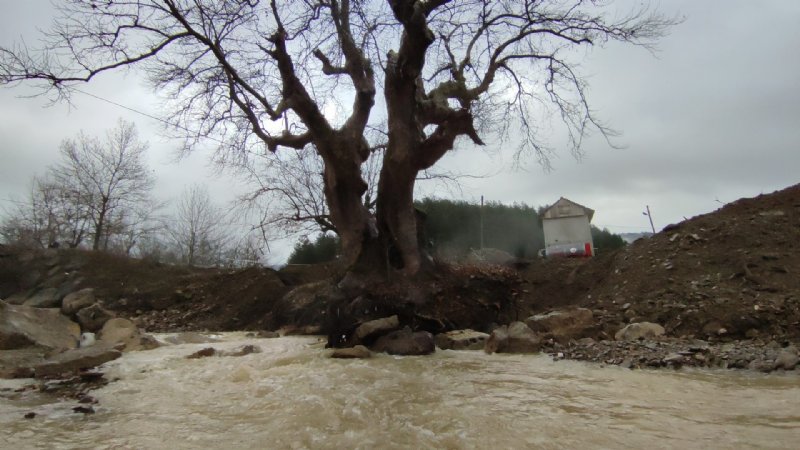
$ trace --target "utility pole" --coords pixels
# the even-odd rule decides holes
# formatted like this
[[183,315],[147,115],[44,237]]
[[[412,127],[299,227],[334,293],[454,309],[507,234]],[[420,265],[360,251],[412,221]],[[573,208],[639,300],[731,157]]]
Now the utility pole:
[[480,250],[484,249],[484,218],[483,213],[484,201],[484,197],[485,196],[481,195],[480,216]]
[[653,234],[657,234],[656,233],[653,222],[652,216],[650,210],[649,205],[646,205],[646,212],[643,212],[644,215],[648,216],[649,221],[651,226],[652,232]]

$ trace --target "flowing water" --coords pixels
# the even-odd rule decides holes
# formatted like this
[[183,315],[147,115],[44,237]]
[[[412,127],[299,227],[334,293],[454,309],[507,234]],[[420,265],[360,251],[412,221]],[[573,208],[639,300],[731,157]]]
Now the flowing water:
[[[120,379],[93,393],[99,401],[94,415],[73,414],[74,402],[58,402],[31,395],[13,399],[0,395],[0,448],[200,449],[277,448],[281,449],[420,448],[575,448],[800,448],[800,377],[797,373],[765,375],[727,371],[637,371],[566,361],[553,362],[546,356],[495,355],[466,351],[441,351],[426,357],[396,357],[381,354],[366,360],[331,360],[316,337],[250,339],[235,333],[223,335],[221,343],[165,346],[151,351],[130,353],[105,366],[107,377]],[[229,350],[249,342],[260,347],[264,352],[238,357],[184,358],[190,353],[207,346]],[[38,413],[34,419],[22,418],[29,411]]]

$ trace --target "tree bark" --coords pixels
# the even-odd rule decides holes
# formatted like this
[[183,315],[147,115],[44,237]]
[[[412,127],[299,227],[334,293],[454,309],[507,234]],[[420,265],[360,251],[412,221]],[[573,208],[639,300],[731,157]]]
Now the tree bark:
[[105,231],[105,224],[106,208],[104,204],[99,214],[95,229],[92,250],[100,250],[100,243],[102,236]]
[[361,165],[368,155],[367,144],[361,139],[354,141],[338,137],[325,142],[317,142],[317,148],[324,161],[324,189],[329,208],[331,221],[336,227],[341,240],[343,256],[347,265],[353,265],[358,261],[365,242],[375,238],[373,230],[369,225],[371,215],[362,201],[362,196],[368,187],[361,175]]
[[422,259],[417,239],[418,234],[415,210],[413,203],[413,192],[417,171],[405,161],[386,158],[382,170],[378,190],[378,197],[376,215],[378,227],[383,238],[384,252],[386,259],[408,276],[415,275],[421,267]]

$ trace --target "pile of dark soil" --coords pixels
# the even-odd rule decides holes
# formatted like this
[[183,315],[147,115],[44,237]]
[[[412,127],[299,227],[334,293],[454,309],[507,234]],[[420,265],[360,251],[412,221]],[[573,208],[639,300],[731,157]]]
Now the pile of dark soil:
[[800,205],[800,184],[775,193],[736,201],[716,211],[669,226],[651,238],[641,239],[617,252],[590,260],[568,261],[548,261],[533,265],[520,275],[531,285],[523,301],[529,312],[540,312],[574,305],[592,309],[606,333],[597,337],[608,338],[626,322],[654,321],[664,326],[668,335],[685,338],[786,340],[797,341],[800,337]]

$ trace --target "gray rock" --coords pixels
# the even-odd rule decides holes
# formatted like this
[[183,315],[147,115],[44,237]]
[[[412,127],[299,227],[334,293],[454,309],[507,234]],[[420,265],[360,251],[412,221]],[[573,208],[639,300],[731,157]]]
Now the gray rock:
[[94,346],[70,350],[59,354],[33,367],[33,371],[36,377],[41,377],[57,375],[62,373],[69,372],[95,367],[112,360],[119,358],[123,354],[119,351],[108,347],[94,345]]
[[777,369],[792,370],[800,363],[800,358],[796,353],[789,351],[784,350],[778,355],[773,364],[773,370]]
[[37,345],[57,349],[71,349],[77,347],[80,331],[80,326],[62,315],[58,309],[37,308],[20,305],[9,305],[4,302],[0,301],[0,350],[14,349],[32,345]]
[[488,353],[538,353],[541,347],[541,338],[523,322],[514,322],[507,326],[502,326],[494,330],[486,343],[484,350]]
[[76,314],[76,318],[83,331],[95,332],[99,331],[107,321],[114,317],[112,313],[96,303],[88,307],[82,309]]
[[632,323],[619,330],[615,335],[615,340],[629,341],[643,339],[652,339],[664,335],[665,330],[661,325],[649,322],[641,322],[637,323]]
[[61,312],[66,315],[71,316],[82,309],[93,305],[96,301],[93,288],[86,288],[66,295],[63,299],[61,305]]
[[256,332],[250,332],[246,334],[247,337],[262,338],[279,338],[280,334],[279,333],[275,331],[264,330],[260,330]]
[[13,305],[22,305],[28,297],[29,292],[18,292],[11,295],[3,300],[8,304]]
[[99,341],[105,345],[119,349],[124,352],[130,351],[145,350],[156,348],[159,346],[158,342],[151,336],[144,334],[138,329],[134,323],[127,319],[121,318],[112,318],[105,323],[97,336]]
[[331,358],[346,359],[359,359],[370,358],[372,355],[369,349],[362,345],[357,345],[350,348],[340,348],[334,349],[330,356]]
[[218,351],[212,347],[206,347],[191,354],[185,357],[188,359],[196,359],[218,355]]
[[490,354],[504,351],[508,344],[508,325],[503,325],[492,330],[490,336],[486,342],[484,349],[486,353]]
[[219,340],[212,337],[208,336],[195,332],[183,332],[169,337],[165,339],[168,343],[175,344],[187,344],[208,343],[219,342]]
[[488,334],[469,329],[455,330],[444,333],[437,334],[435,337],[436,346],[442,349],[465,350],[478,350],[483,349],[490,335]]
[[746,367],[751,370],[758,371],[766,373],[771,372],[774,368],[774,363],[760,359],[756,359],[749,362]]
[[413,332],[408,326],[380,337],[371,347],[372,351],[383,352],[395,355],[425,355],[435,352],[435,345],[433,337],[431,333],[425,331]]
[[362,342],[366,339],[390,332],[399,328],[399,320],[397,315],[369,321],[362,324],[355,330],[355,337],[358,342]]
[[26,306],[42,308],[49,308],[60,307],[61,301],[61,297],[58,289],[53,287],[39,290],[22,303]]
[[593,314],[591,310],[584,308],[571,309],[554,311],[547,314],[536,315],[529,318],[525,321],[526,325],[534,331],[552,335],[555,339],[563,342],[572,339],[579,338],[586,330],[594,325]]
[[239,357],[255,353],[261,353],[262,349],[259,347],[251,344],[247,344],[239,347],[231,351],[226,351],[220,352],[220,356]]
[[15,378],[29,378],[33,376],[31,367],[44,361],[47,353],[53,350],[43,347],[34,346],[17,349],[0,351],[0,378],[4,378],[8,379]]

